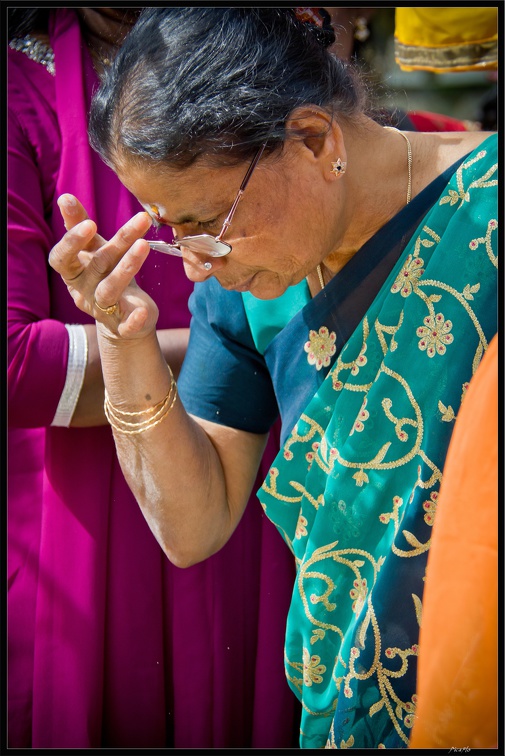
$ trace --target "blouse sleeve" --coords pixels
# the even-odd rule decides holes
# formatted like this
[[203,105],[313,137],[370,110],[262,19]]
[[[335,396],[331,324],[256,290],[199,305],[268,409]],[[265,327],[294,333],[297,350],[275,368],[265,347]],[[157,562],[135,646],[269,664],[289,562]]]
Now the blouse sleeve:
[[224,290],[215,279],[210,279],[204,283],[196,284],[189,303],[192,316],[189,343],[178,384],[180,396],[187,411],[195,416],[227,426],[255,433],[267,433],[278,416],[278,409],[272,384],[264,359],[255,349],[240,294]]
[[[8,249],[7,262],[8,284],[8,382],[9,426],[14,427],[34,427],[49,426],[53,420],[66,381],[69,340],[65,324],[51,318],[48,255],[54,243],[47,218],[51,211],[51,187],[57,167],[59,134],[57,124],[49,106],[36,99],[36,83],[17,72],[15,66],[9,65],[8,162]],[[39,65],[28,61],[34,70]],[[43,75],[48,78],[50,74],[43,70]]]

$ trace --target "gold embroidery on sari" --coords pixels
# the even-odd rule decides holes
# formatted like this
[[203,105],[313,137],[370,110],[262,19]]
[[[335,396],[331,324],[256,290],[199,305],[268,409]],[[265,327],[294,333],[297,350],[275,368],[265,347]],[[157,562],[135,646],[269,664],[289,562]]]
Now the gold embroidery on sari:
[[307,353],[307,359],[310,365],[314,365],[318,371],[323,367],[328,367],[330,363],[331,357],[336,353],[336,336],[335,332],[329,332],[327,326],[322,326],[319,331],[309,330],[309,339],[304,345],[304,349]]
[[[479,255],[479,265],[495,266],[496,208],[469,230],[462,243],[469,261],[444,281],[445,268],[450,267],[450,228],[443,241],[438,232],[447,222],[445,216],[473,208],[475,192],[495,184],[493,167],[470,183],[466,170],[487,154],[482,150],[460,166],[454,186],[436,204],[432,221],[421,227],[411,241],[412,250],[373,309],[338,356],[316,398],[303,413],[279,456],[282,479],[272,472],[263,487],[273,499],[282,502],[278,517],[291,547],[294,541],[297,575],[294,593],[293,638],[285,653],[287,677],[300,695],[303,710],[318,719],[343,705],[338,727],[315,724],[306,742],[323,733],[328,748],[349,747],[354,740],[345,721],[346,711],[364,705],[363,691],[375,693],[366,704],[369,718],[390,718],[392,732],[407,746],[417,701],[403,679],[412,669],[418,649],[414,634],[402,645],[382,621],[383,579],[391,576],[390,560],[401,559],[420,560],[419,579],[406,589],[404,607],[406,626],[422,624],[421,590],[442,475],[439,452],[430,445],[430,437],[440,426],[448,438],[456,415],[458,388],[448,391],[443,380],[445,367],[461,347],[468,355],[460,377],[463,394],[483,355],[489,341],[479,319],[486,310],[484,292],[489,292],[489,278],[473,279],[472,254]],[[423,380],[423,364],[431,369],[435,361],[442,379],[428,390]],[[409,347],[419,369],[415,370],[393,352]],[[382,476],[382,472],[410,465],[406,478]],[[333,416],[325,409],[333,395],[338,406]],[[388,491],[389,506],[381,482],[394,481],[394,489]],[[316,687],[321,710],[310,712],[318,706],[312,697]],[[374,683],[371,687],[360,686],[364,679]],[[418,349],[418,339],[425,339],[424,349]],[[308,687],[303,677],[315,675]]]

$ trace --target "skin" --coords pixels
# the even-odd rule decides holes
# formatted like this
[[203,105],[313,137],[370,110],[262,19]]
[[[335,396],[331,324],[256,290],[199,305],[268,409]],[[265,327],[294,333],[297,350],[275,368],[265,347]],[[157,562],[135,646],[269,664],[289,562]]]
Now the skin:
[[[203,269],[203,257],[184,252],[185,271],[192,281],[201,281],[213,274],[227,290],[248,290],[261,299],[278,296],[306,276],[314,293],[320,290],[315,267],[321,263],[326,281],[341,269],[366,240],[405,205],[407,178],[406,144],[402,137],[361,116],[351,125],[333,123],[325,112],[312,107],[296,111],[287,124],[288,130],[302,119],[309,132],[303,141],[288,140],[281,156],[265,156],[256,168],[226,236],[234,248],[228,257],[214,258],[211,272]],[[124,474],[152,530],[170,561],[183,568],[209,557],[225,544],[239,521],[249,497],[266,438],[188,416],[179,400],[170,412],[158,426],[138,435],[115,434],[117,450]],[[124,411],[136,411],[157,405],[169,392],[170,376],[156,336],[157,305],[136,284],[134,278],[150,251],[143,237],[152,222],[147,213],[139,213],[108,242],[97,245],[96,226],[90,219],[74,226],[52,250],[49,262],[62,276],[78,307],[95,316],[105,384],[113,405]],[[116,167],[119,176],[143,204],[159,204],[179,237],[205,231],[196,223],[217,219],[215,233],[219,231],[248,165],[212,168],[202,162],[184,171],[158,170],[123,159]],[[413,153],[413,197],[455,160],[478,145],[488,134],[453,132],[449,134],[410,134]],[[348,162],[346,174],[337,177],[329,169],[337,156]],[[94,306],[94,297],[103,308],[118,301],[118,312],[108,316]]]
[[[104,411],[104,382],[96,326],[88,323],[85,327],[88,343],[88,356],[82,388],[75,408],[70,427],[90,427],[108,424]],[[186,351],[189,338],[189,329],[158,329],[156,333],[160,348],[167,364],[169,364],[175,376],[179,374]],[[70,230],[82,223],[88,216],[82,205],[71,195],[61,195],[58,202],[66,228]],[[100,236],[96,234],[88,245],[89,249],[95,250],[105,244],[105,240]]]

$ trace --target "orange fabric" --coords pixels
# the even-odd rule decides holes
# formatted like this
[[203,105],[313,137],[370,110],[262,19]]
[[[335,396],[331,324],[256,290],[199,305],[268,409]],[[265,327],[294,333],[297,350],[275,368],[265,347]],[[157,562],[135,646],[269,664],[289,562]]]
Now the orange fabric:
[[497,648],[498,594],[498,344],[495,336],[469,386],[456,421],[444,471],[427,566],[420,640],[416,715],[409,748],[492,748],[498,745],[497,729],[498,659]]

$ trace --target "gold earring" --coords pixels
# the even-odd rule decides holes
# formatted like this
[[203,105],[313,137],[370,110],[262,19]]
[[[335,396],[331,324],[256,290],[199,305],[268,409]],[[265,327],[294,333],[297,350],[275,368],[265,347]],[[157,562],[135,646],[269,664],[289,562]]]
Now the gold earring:
[[332,167],[331,170],[337,177],[344,174],[346,171],[346,167],[347,163],[339,158],[338,157],[336,161],[331,163]]

